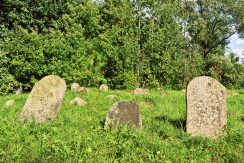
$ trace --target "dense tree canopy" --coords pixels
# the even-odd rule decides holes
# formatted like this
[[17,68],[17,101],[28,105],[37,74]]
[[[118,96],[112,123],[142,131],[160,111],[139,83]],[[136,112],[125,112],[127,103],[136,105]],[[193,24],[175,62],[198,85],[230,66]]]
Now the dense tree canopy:
[[102,83],[108,83],[112,88],[131,89],[138,87],[157,87],[161,86],[178,89],[184,88],[191,79],[200,75],[209,75],[219,80],[226,86],[230,88],[244,88],[244,66],[236,63],[232,53],[229,57],[224,54],[231,36],[236,33],[243,37],[244,29],[244,8],[242,0],[210,0],[180,1],[168,0],[164,1],[158,0],[105,0],[101,1],[87,0],[59,0],[55,1],[35,0],[3,0],[0,5],[0,81],[0,88],[1,94],[11,92],[15,89],[20,88],[28,91],[36,81],[48,74],[57,74],[64,78],[68,84],[75,82],[88,86],[95,86]]

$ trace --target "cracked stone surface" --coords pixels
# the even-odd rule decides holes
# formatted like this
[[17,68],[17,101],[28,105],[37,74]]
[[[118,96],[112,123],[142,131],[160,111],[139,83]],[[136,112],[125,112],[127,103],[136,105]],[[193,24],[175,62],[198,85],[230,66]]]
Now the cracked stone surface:
[[133,127],[140,128],[142,127],[141,117],[141,113],[139,107],[135,102],[131,101],[122,101],[112,105],[109,110],[106,117],[105,128],[111,127],[115,128],[119,128],[121,125],[128,124],[129,127]]
[[50,119],[54,119],[56,116],[60,108],[64,98],[66,89],[66,84],[64,80],[58,76],[52,75],[50,75],[43,78],[39,81],[37,83],[33,88],[27,99],[27,100],[24,106],[19,113],[19,119],[20,121],[29,120],[31,121],[33,117],[34,118],[36,122],[40,123]]
[[189,133],[193,136],[197,136],[210,137],[218,135],[225,127],[227,122],[226,105],[226,90],[224,86],[216,80],[210,77],[205,76],[197,77],[190,82],[187,88],[187,133]]

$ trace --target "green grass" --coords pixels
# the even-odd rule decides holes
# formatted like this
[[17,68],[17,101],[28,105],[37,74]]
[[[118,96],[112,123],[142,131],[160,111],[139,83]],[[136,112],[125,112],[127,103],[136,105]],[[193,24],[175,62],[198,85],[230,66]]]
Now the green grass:
[[[61,109],[56,119],[42,124],[37,124],[33,122],[26,122],[22,123],[18,121],[18,112],[23,106],[27,98],[28,94],[18,95],[12,95],[0,97],[0,161],[7,162],[60,162],[64,161],[69,162],[243,162],[244,158],[244,90],[235,90],[240,94],[236,96],[227,97],[228,123],[227,128],[222,134],[219,139],[208,139],[200,137],[192,137],[185,132],[185,118],[186,114],[185,93],[182,91],[168,91],[161,93],[153,90],[147,95],[135,96],[129,91],[111,91],[99,93],[97,89],[93,89],[87,94],[76,94],[71,92],[67,92]],[[114,103],[123,100],[135,100],[141,109],[143,129],[130,129],[124,126],[117,130],[104,130],[103,126],[108,108]],[[87,106],[69,106],[68,102],[76,96],[81,97],[88,101]],[[3,108],[4,103],[10,99],[14,99],[15,103],[13,107],[9,108]],[[110,94],[116,94],[119,98],[111,100],[105,97]]]

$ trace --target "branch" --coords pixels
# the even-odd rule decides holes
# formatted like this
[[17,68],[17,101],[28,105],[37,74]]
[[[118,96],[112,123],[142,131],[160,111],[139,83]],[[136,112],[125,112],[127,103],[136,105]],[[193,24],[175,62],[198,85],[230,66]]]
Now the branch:
[[228,39],[237,32],[236,29],[235,31],[231,33],[231,34],[226,37],[223,38],[219,41],[209,48],[209,50],[205,53],[207,54],[211,52],[212,50],[213,49],[221,43],[227,39]]

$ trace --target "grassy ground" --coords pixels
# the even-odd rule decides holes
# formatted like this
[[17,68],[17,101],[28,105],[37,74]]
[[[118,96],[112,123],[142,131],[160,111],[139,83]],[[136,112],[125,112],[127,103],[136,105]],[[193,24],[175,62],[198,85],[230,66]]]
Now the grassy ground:
[[[39,124],[27,122],[23,123],[19,122],[17,118],[19,111],[24,104],[28,94],[18,95],[12,95],[0,97],[0,161],[7,162],[59,162],[63,161],[72,162],[172,162],[244,162],[244,90],[239,90],[239,95],[227,97],[228,123],[227,128],[218,140],[211,140],[199,137],[192,137],[185,132],[185,116],[186,112],[185,95],[184,91],[169,91],[163,92],[151,91],[149,95],[134,96],[130,91],[111,91],[99,93],[97,89],[93,89],[87,94],[76,94],[71,92],[67,92],[63,105],[56,119],[43,124]],[[133,100],[137,102],[141,108],[143,129],[130,129],[125,126],[117,130],[104,130],[103,128],[105,117],[109,107],[114,103],[123,100]],[[68,102],[76,96],[81,97],[89,102],[86,106],[69,106]],[[10,99],[14,99],[15,103],[13,107],[9,108],[2,108],[3,104]],[[105,96],[110,94],[114,94],[118,95],[118,99],[109,99]]]

